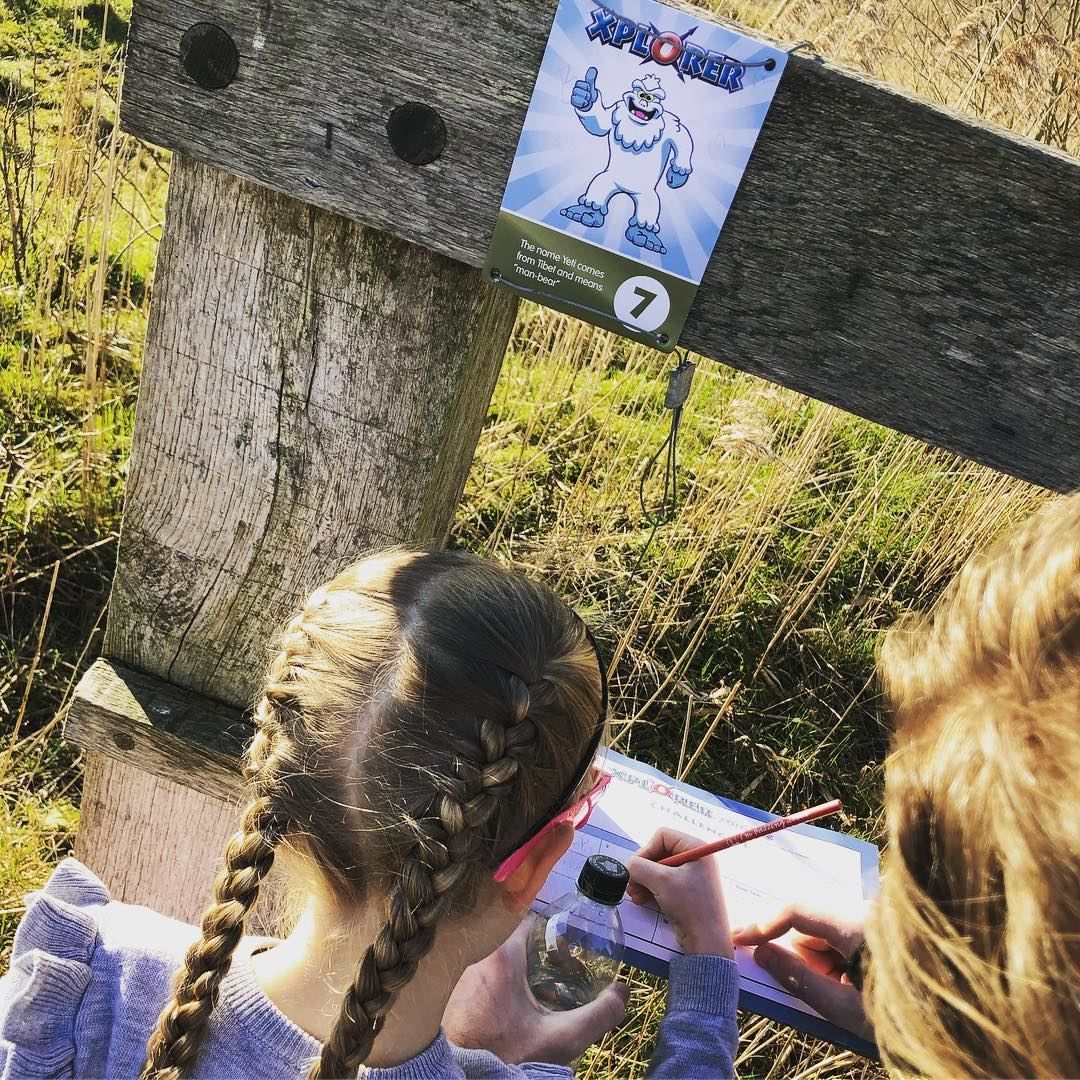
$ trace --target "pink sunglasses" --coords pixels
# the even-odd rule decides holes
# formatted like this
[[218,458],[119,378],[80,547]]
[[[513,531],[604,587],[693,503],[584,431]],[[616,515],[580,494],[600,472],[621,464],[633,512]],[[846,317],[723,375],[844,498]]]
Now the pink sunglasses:
[[599,770],[600,778],[593,788],[571,806],[558,814],[541,827],[535,834],[512,852],[498,867],[493,875],[496,882],[504,882],[517,870],[540,840],[555,828],[564,823],[572,823],[575,830],[579,830],[588,822],[597,803],[612,779],[612,774]]

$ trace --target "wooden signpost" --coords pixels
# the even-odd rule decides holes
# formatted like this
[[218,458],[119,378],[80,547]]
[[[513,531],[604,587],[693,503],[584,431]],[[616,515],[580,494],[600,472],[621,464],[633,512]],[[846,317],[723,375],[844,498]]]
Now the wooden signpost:
[[[204,902],[237,800],[235,762],[273,629],[308,590],[372,545],[442,543],[460,495],[514,319],[516,300],[481,281],[481,266],[556,0],[306,4],[225,0],[135,0],[121,116],[128,131],[176,151],[148,333],[121,544],[104,653],[78,689],[66,735],[88,751],[78,854],[123,897],[191,920]],[[1051,149],[948,113],[823,60],[792,56],[681,339],[690,348],[1037,483],[1064,490],[1080,484],[1080,247],[1080,163]]]

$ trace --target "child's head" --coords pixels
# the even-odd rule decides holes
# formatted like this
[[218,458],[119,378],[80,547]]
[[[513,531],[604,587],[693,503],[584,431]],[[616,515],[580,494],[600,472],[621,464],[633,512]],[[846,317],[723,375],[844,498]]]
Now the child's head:
[[175,1000],[165,1011],[148,1050],[148,1073],[175,1068],[183,1076],[195,1059],[222,978],[279,845],[300,861],[343,913],[384,900],[385,921],[362,958],[352,988],[313,1076],[353,1075],[368,1055],[396,992],[411,980],[444,920],[470,910],[497,867],[531,829],[558,811],[577,775],[588,785],[587,765],[602,725],[602,676],[597,655],[582,621],[547,588],[489,562],[460,552],[394,553],[357,563],[316,593],[283,631],[256,714],[256,732],[244,771],[252,794],[239,836],[230,843],[200,940],[188,954]]
[[930,617],[902,625],[886,636],[879,666],[897,727],[893,750],[886,771],[886,801],[890,846],[880,899],[867,934],[873,961],[868,980],[870,1011],[884,1059],[895,1071],[924,1075],[1080,1075],[1080,786],[1080,493],[1047,506],[1011,537],[965,567]]

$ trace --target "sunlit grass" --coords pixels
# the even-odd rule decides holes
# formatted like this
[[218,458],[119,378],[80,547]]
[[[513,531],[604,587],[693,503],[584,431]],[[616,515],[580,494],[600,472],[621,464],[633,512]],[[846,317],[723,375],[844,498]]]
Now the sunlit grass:
[[[452,536],[453,543],[489,553],[548,579],[592,621],[611,660],[615,745],[704,787],[780,811],[839,795],[846,803],[845,829],[880,839],[881,767],[887,736],[872,674],[875,637],[901,613],[929,603],[964,560],[1047,497],[1038,490],[712,361],[701,361],[680,435],[680,508],[644,551],[650,527],[638,504],[638,478],[668,430],[662,403],[670,359],[531,304],[523,304]],[[79,762],[56,734],[77,675],[98,650],[115,549],[144,332],[163,217],[169,155],[125,137],[116,127],[120,68],[130,4],[82,4],[68,0],[0,0],[0,793],[0,951],[9,947],[25,890],[37,886],[69,845],[77,816]],[[818,52],[1073,153],[1080,151],[1080,0],[1031,0],[1023,4],[914,0],[710,0],[701,7],[792,42],[808,39]],[[740,1075],[811,1078],[862,1075],[860,1060],[772,1023],[743,1017]],[[664,1000],[654,979],[635,975],[632,1020],[581,1065],[586,1076],[642,1074]],[[644,487],[650,508],[660,501],[660,470]]]

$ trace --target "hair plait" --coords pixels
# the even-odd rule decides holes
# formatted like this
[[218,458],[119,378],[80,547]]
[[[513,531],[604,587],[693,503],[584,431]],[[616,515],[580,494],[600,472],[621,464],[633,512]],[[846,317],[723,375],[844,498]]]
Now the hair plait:
[[247,919],[279,846],[296,855],[315,879],[316,891],[346,918],[370,904],[381,904],[382,924],[363,953],[311,1077],[353,1076],[367,1059],[395,999],[433,947],[440,922],[467,911],[480,894],[481,883],[570,780],[595,734],[603,695],[599,664],[581,622],[549,589],[487,561],[461,552],[396,552],[357,562],[316,593],[281,632],[255,712],[256,731],[243,768],[251,796],[241,832],[230,844],[198,942],[189,950],[171,1002],[150,1041],[144,1078],[183,1077],[191,1069]]
[[399,881],[387,900],[387,920],[361,960],[338,1019],[308,1080],[354,1075],[369,1055],[397,991],[414,977],[419,963],[433,946],[435,926],[445,914],[469,874],[469,863],[500,806],[499,795],[509,788],[531,758],[537,731],[529,717],[530,695],[528,686],[517,676],[507,672],[507,723],[486,716],[480,722],[473,757],[457,761],[452,789],[437,793],[426,817],[418,823],[414,850],[403,864]]
[[[280,707],[292,703],[293,691],[289,683],[293,655],[284,647],[272,660],[265,690],[256,707],[256,731],[246,752],[241,774],[253,795],[244,812],[239,832],[227,843],[223,868],[214,884],[214,902],[202,916],[200,938],[189,948],[182,968],[174,981],[174,998],[163,1011],[147,1046],[147,1055],[141,1075],[142,1080],[181,1080],[192,1067],[219,996],[221,983],[230,969],[233,955],[245,931],[248,917],[258,898],[260,887],[273,866],[275,851],[289,824],[277,788],[278,767],[288,742],[278,713]],[[299,630],[298,620],[292,620],[289,630]]]

